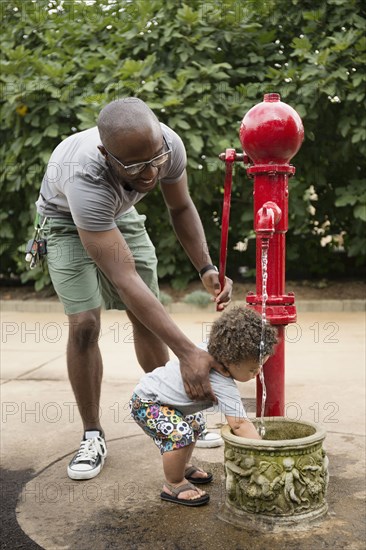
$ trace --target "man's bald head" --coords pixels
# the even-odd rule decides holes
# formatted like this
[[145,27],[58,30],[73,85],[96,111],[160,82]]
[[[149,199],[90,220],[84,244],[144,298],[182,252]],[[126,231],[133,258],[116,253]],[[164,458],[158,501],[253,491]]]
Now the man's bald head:
[[102,143],[107,148],[111,147],[113,142],[121,136],[137,132],[143,133],[147,130],[160,129],[160,124],[156,116],[150,108],[141,99],[134,97],[119,99],[110,103],[103,108],[99,115],[97,123]]

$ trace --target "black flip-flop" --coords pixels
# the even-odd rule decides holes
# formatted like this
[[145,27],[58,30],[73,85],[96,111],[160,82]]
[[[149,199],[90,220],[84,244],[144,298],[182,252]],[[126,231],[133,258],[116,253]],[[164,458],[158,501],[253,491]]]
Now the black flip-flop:
[[178,487],[175,487],[170,484],[165,483],[169,488],[173,494],[172,496],[164,491],[160,494],[160,498],[167,501],[182,505],[195,507],[203,505],[208,503],[210,499],[210,495],[206,494],[196,499],[188,499],[178,498],[178,495],[183,492],[189,490],[195,490],[195,487],[190,483],[188,483]]
[[207,472],[207,477],[198,478],[200,477],[194,477],[191,475],[198,471],[203,471],[193,465],[192,466],[186,469],[185,472],[185,478],[190,482],[196,484],[203,484],[210,483],[213,479],[213,474],[209,472]]

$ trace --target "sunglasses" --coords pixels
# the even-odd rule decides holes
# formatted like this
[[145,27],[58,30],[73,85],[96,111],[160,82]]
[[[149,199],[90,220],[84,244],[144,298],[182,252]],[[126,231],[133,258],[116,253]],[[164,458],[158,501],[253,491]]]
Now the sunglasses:
[[[137,175],[143,172],[150,165],[154,167],[159,168],[168,161],[168,160],[172,151],[169,147],[167,151],[159,155],[148,161],[129,165],[125,165],[117,158],[113,155],[104,147],[109,156],[113,158],[118,164],[122,166],[126,173],[132,176]],[[164,137],[164,141],[166,148],[168,145]]]

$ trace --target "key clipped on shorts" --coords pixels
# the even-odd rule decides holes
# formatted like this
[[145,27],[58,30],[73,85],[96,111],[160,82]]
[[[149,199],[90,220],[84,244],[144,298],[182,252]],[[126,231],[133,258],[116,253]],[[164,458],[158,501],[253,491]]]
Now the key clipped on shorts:
[[35,233],[34,238],[29,240],[26,247],[25,254],[26,252],[25,259],[29,264],[30,269],[34,269],[40,262],[47,253],[47,240],[41,237],[41,232],[43,228],[47,218],[45,218],[41,227],[38,223],[35,228]]

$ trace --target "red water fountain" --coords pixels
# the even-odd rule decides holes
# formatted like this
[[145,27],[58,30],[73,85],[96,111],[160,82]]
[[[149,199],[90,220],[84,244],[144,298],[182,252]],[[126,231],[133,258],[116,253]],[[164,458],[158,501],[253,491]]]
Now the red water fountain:
[[[220,279],[224,278],[226,261],[228,223],[230,207],[229,195],[233,162],[242,161],[249,164],[247,175],[254,180],[254,227],[256,234],[256,293],[249,293],[246,299],[248,305],[262,313],[263,298],[262,293],[262,251],[265,247],[268,252],[267,285],[267,298],[265,302],[265,312],[267,321],[278,328],[278,344],[274,355],[265,363],[263,371],[267,394],[264,417],[285,416],[285,377],[284,336],[285,326],[296,321],[296,306],[293,292],[285,293],[285,235],[288,228],[288,180],[295,172],[295,167],[288,163],[299,150],[304,137],[304,131],[301,118],[293,108],[280,100],[280,95],[276,93],[264,94],[264,101],[251,108],[243,118],[240,128],[240,139],[244,154],[236,154],[234,149],[229,149],[219,157],[226,162],[225,197],[223,211],[220,262]],[[262,384],[257,376],[257,416],[261,416]]]

